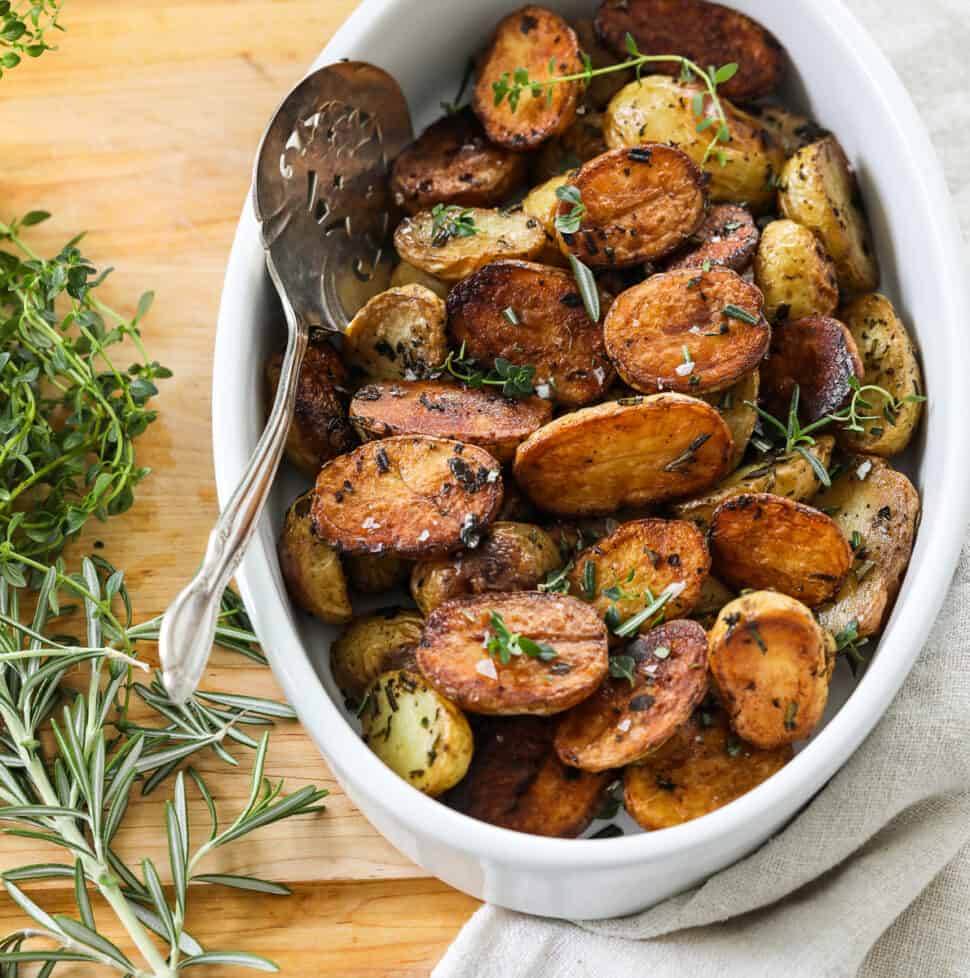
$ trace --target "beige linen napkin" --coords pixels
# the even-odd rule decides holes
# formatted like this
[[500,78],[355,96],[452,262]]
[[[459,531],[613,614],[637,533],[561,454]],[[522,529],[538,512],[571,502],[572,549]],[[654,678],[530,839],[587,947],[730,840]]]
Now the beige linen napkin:
[[[487,906],[476,912],[433,973],[433,978],[611,978],[636,975],[657,978],[966,978],[970,975],[970,547],[968,543],[940,617],[917,664],[883,720],[849,762],[792,823],[759,851],[693,890],[632,917],[590,922],[549,921]],[[848,0],[848,4],[886,51],[913,96],[940,152],[966,236],[970,230],[970,7],[967,0]]]

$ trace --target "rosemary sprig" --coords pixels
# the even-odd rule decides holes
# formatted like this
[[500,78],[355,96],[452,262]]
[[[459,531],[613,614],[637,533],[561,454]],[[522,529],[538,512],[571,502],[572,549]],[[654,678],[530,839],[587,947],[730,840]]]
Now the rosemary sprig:
[[431,371],[432,378],[447,373],[474,389],[490,386],[500,387],[503,395],[513,398],[524,398],[536,394],[534,380],[536,370],[535,366],[521,366],[513,364],[505,358],[495,357],[493,370],[485,371],[478,368],[476,359],[466,356],[466,345],[463,341],[458,351],[450,351],[444,362]]

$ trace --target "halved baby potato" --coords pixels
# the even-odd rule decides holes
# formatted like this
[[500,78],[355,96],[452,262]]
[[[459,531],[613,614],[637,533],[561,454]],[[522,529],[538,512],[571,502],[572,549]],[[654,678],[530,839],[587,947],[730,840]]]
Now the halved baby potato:
[[434,689],[415,671],[397,670],[381,674],[369,689],[361,715],[362,739],[388,767],[414,787],[426,794],[435,797],[450,789],[465,776],[473,755],[473,735],[467,720],[457,708]]
[[717,482],[728,471],[733,445],[730,430],[714,408],[700,400],[671,392],[594,405],[560,417],[536,432],[517,448],[514,472],[520,487],[543,509],[563,515],[609,514],[625,506],[642,506],[690,495]]
[[355,701],[359,701],[369,686],[380,674],[398,668],[394,663],[403,650],[413,649],[420,640],[424,625],[424,618],[419,612],[409,609],[390,607],[354,619],[330,645],[330,666],[336,684],[344,695]]
[[769,346],[771,330],[763,315],[760,291],[728,268],[712,268],[708,271],[687,268],[654,275],[616,297],[603,323],[606,350],[624,381],[636,389],[646,392],[669,390],[693,394],[724,389],[757,367]]
[[851,566],[853,552],[837,524],[822,512],[788,498],[767,493],[746,493],[728,498],[712,514],[709,537],[714,574],[738,588],[773,589],[798,599],[810,607],[820,604],[838,591]]
[[405,261],[401,261],[395,267],[391,275],[390,282],[390,287],[397,287],[416,284],[424,286],[444,300],[447,295],[450,285]]
[[709,636],[710,670],[720,699],[729,713],[731,725],[740,737],[760,748],[771,749],[809,737],[822,715],[827,700],[835,647],[831,635],[818,624],[807,606],[787,595],[771,591],[756,591],[743,595],[723,608]]
[[462,546],[475,546],[482,529],[493,520],[502,502],[501,465],[483,449],[449,440],[422,436],[397,436],[367,443],[327,464],[317,477],[312,508],[312,528],[318,538],[348,553],[394,553],[400,556],[415,557],[444,553]]
[[[562,712],[591,695],[609,671],[606,628],[592,609],[573,597],[535,592],[514,592],[479,595],[447,601],[430,613],[418,651],[419,669],[433,686],[464,709],[477,713],[500,715],[548,715]],[[500,649],[491,654],[486,646],[505,629],[508,633],[506,662]],[[514,655],[513,647],[522,650],[521,639],[530,640],[529,648]]]
[[723,203],[713,205],[709,210],[706,217],[688,243],[689,250],[670,261],[666,269],[725,267],[740,273],[747,268],[758,246],[759,232],[752,216],[746,208],[733,204]]
[[701,395],[702,399],[713,406],[725,421],[730,429],[734,445],[731,463],[732,468],[738,465],[744,454],[758,421],[757,411],[750,405],[758,403],[760,384],[759,370],[755,369],[744,375],[730,387],[724,390]]
[[666,623],[637,638],[623,652],[632,659],[632,682],[626,678],[608,679],[593,696],[573,708],[560,722],[555,739],[556,750],[562,762],[584,770],[596,772],[622,767],[648,755],[670,739],[687,720],[708,691],[707,661],[708,653],[706,632],[697,622],[682,620]]
[[597,112],[587,111],[578,115],[574,123],[558,136],[545,142],[537,152],[533,164],[533,172],[536,179],[545,180],[574,170],[587,161],[601,154],[607,150],[603,135],[603,115]]
[[366,594],[381,594],[402,586],[407,582],[412,565],[410,561],[390,553],[379,554],[360,553],[346,555],[343,559],[345,570],[353,588]]

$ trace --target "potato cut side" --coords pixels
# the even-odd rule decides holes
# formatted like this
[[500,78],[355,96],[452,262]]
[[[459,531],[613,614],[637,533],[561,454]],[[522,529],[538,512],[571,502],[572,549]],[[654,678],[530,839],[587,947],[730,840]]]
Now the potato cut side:
[[751,405],[757,403],[760,389],[760,372],[756,369],[741,377],[737,382],[727,389],[702,395],[702,399],[713,406],[725,421],[730,429],[733,441],[731,468],[736,467],[742,459],[755,428],[758,418],[757,412]]
[[700,400],[671,392],[596,405],[565,415],[536,432],[518,447],[513,471],[520,486],[539,507],[560,515],[584,515],[609,514],[625,506],[643,506],[690,495],[717,482],[727,471],[733,446],[730,430],[714,408]]
[[[571,22],[578,38],[581,50],[587,54],[594,69],[614,66],[618,60],[615,54],[600,39],[594,20],[590,18],[578,18]],[[586,88],[585,101],[596,108],[603,109],[617,92],[633,79],[633,70],[614,72],[592,78]],[[625,50],[622,57],[626,57]]]
[[482,447],[500,461],[507,462],[513,459],[517,445],[552,418],[552,403],[538,398],[514,400],[504,396],[495,389],[472,389],[441,381],[427,381],[371,384],[357,390],[350,407],[351,421],[364,440],[401,435],[425,435],[451,439]]
[[625,267],[660,258],[680,248],[700,226],[705,216],[707,201],[701,172],[686,154],[672,147],[644,141],[641,145],[610,150],[582,165],[570,184],[578,190],[584,210],[578,218],[576,231],[563,229],[563,225],[577,206],[575,201],[561,200],[558,209],[560,247],[588,265],[595,267]]
[[403,260],[394,269],[391,275],[390,282],[390,287],[397,287],[416,284],[424,286],[441,298],[446,298],[450,285]]
[[360,553],[346,555],[343,559],[346,572],[353,588],[366,594],[380,594],[397,588],[405,584],[409,577],[412,564],[409,560],[390,553],[380,554]]
[[561,721],[555,737],[556,752],[564,763],[593,772],[622,767],[638,760],[664,744],[688,718],[707,693],[707,636],[702,627],[694,621],[673,621],[658,627],[636,639],[623,652],[632,680],[621,678],[607,680],[594,695],[571,710]]
[[530,149],[566,129],[575,118],[582,87],[580,82],[559,84],[551,87],[551,97],[523,92],[515,106],[505,100],[497,106],[493,85],[503,79],[512,82],[517,71],[525,70],[531,78],[547,78],[552,64],[556,75],[574,74],[582,71],[578,39],[569,24],[556,13],[537,5],[528,5],[505,17],[498,25],[491,45],[479,64],[472,104],[490,139],[497,144],[520,150]]
[[635,389],[646,392],[669,390],[694,394],[727,388],[757,367],[769,346],[771,330],[763,315],[761,295],[757,288],[729,269],[713,268],[707,272],[697,269],[683,269],[654,275],[618,296],[604,320],[604,338],[608,353],[623,380]]
[[810,735],[821,718],[827,700],[835,647],[830,634],[820,627],[807,606],[786,595],[770,591],[756,591],[741,596],[723,608],[709,636],[710,669],[719,697],[729,713],[731,725],[741,738],[767,750],[802,740]]
[[[417,655],[421,672],[436,689],[470,712],[500,715],[548,715],[562,712],[591,695],[605,677],[608,669],[606,628],[592,609],[577,599],[562,595],[531,592],[513,592],[480,595],[447,601],[429,615]],[[500,650],[490,653],[486,645],[504,630],[508,630],[507,655]]]
[[603,134],[603,115],[598,112],[587,111],[577,117],[574,123],[558,136],[545,142],[536,153],[532,166],[535,179],[545,180],[575,170],[584,163],[603,153],[607,150]]
[[414,648],[420,640],[424,625],[424,617],[419,613],[409,609],[389,607],[353,620],[330,645],[330,665],[334,680],[343,694],[355,701],[360,701],[368,687],[380,674],[392,670],[391,661],[403,649]]
[[788,498],[767,493],[746,493],[729,498],[714,511],[711,521],[709,538],[715,575],[737,588],[773,589],[798,599],[810,607],[820,604],[838,591],[851,566],[852,554],[849,544],[837,524],[822,512]]
[[704,221],[690,239],[686,253],[676,256],[667,266],[668,270],[685,268],[724,267],[741,273],[748,267],[756,251],[759,240],[759,231],[750,212],[746,208],[733,204],[715,204],[710,209]]
[[[447,303],[450,332],[456,344],[465,346],[466,354],[489,367],[500,357],[519,365],[535,366],[535,389],[558,403],[576,407],[601,398],[615,376],[604,346],[602,326],[590,319],[571,273],[531,262],[504,260],[489,264],[450,290]],[[601,296],[601,309],[605,312],[608,300]]]
[[478,447],[444,439],[418,436],[398,436],[366,444],[324,466],[317,478],[312,509],[313,532],[321,539],[348,553],[394,553],[400,556],[416,557],[444,553],[462,546],[474,546],[482,531],[494,518],[503,500],[500,464],[490,455]]
[[467,720],[462,713],[415,672],[399,670],[381,674],[369,689],[361,717],[363,740],[391,770],[423,793],[435,797],[450,789],[465,776],[473,755],[473,735]]

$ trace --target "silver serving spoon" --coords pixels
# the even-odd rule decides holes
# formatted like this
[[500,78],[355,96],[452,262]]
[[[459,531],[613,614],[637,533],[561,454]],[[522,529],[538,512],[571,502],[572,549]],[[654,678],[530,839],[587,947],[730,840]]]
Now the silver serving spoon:
[[210,535],[201,569],[164,614],[159,643],[164,685],[172,699],[180,704],[196,689],[211,650],[222,593],[249,543],[278,468],[294,408],[297,380],[311,327],[342,331],[361,301],[380,290],[390,257],[385,245],[393,224],[393,206],[387,180],[389,163],[413,137],[408,106],[397,83],[385,71],[364,62],[340,62],[310,73],[283,101],[262,137],[255,167],[253,187],[254,210],[261,227],[268,271],[281,300],[289,334],[273,408],[246,472]]

